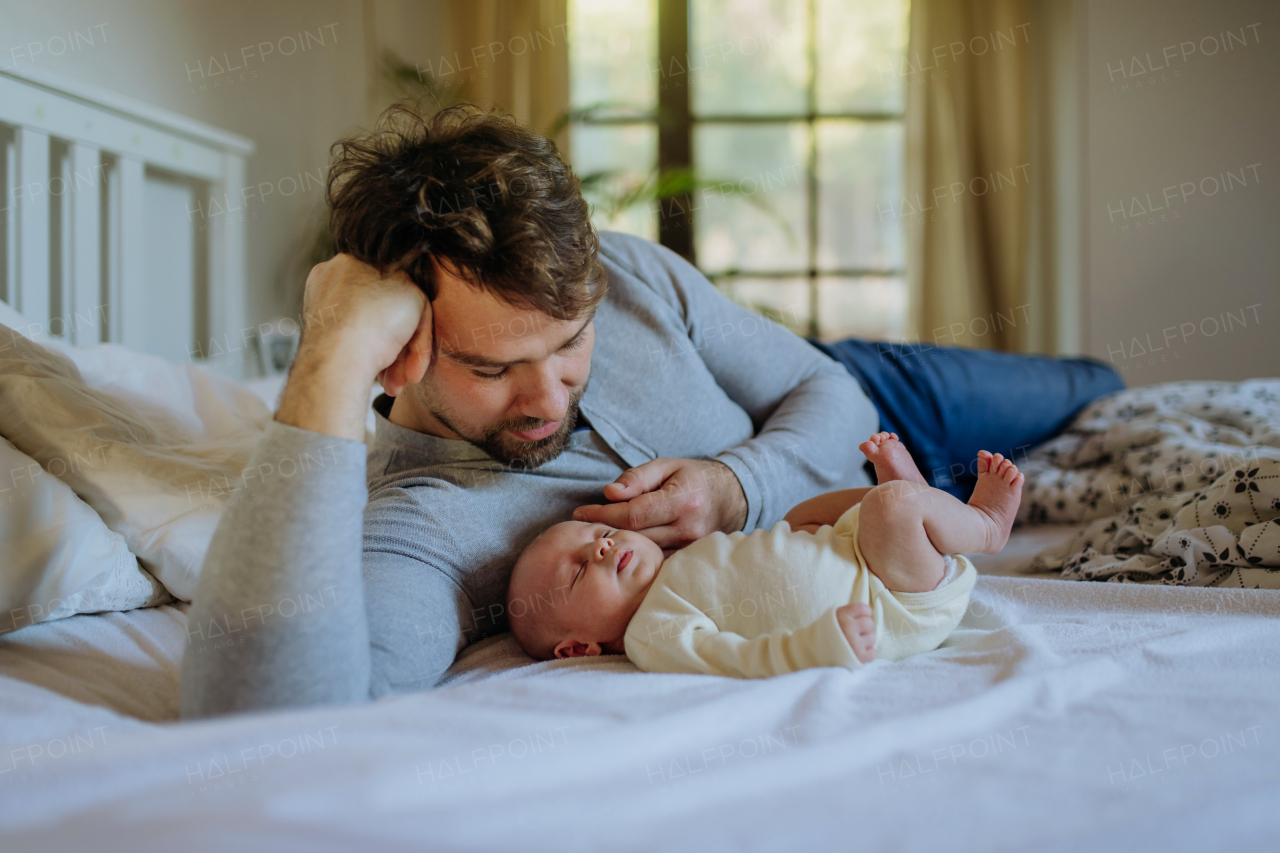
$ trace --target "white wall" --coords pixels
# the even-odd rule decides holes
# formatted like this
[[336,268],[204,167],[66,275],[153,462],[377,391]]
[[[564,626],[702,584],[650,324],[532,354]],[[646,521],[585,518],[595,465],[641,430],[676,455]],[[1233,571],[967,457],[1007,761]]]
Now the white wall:
[[[1183,379],[1237,379],[1280,375],[1280,96],[1280,4],[1268,0],[1088,0],[1083,75],[1086,97],[1085,224],[1087,262],[1085,350],[1116,365],[1131,385]],[[1224,47],[1228,31],[1236,37]]]
[[[258,147],[248,164],[242,212],[209,214],[207,202],[193,217],[208,228],[219,228],[229,216],[244,216],[247,222],[247,312],[254,322],[297,314],[305,271],[301,262],[323,207],[323,185],[330,144],[366,123],[381,108],[373,60],[388,43],[412,62],[420,45],[424,59],[441,49],[438,39],[446,27],[433,25],[437,3],[406,0],[218,0],[59,0],[55,2],[0,0],[0,66],[31,64],[253,138]],[[65,45],[72,31],[80,33],[74,52]]]

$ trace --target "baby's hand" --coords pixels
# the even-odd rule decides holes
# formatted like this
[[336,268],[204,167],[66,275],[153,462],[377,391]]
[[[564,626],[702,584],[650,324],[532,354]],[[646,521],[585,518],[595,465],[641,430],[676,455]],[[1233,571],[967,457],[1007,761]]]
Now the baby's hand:
[[874,661],[876,657],[875,642],[875,626],[871,609],[866,603],[856,602],[839,607],[835,612],[838,622],[857,659],[864,664]]

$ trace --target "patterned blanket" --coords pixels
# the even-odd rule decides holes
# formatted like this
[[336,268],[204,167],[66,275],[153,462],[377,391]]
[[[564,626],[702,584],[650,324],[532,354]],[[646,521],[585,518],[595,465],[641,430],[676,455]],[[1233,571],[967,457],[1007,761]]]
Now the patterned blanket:
[[1254,588],[1280,588],[1280,380],[1264,379],[1236,383],[1204,382],[1175,383],[1127,390],[1096,401],[1079,415],[1067,431],[1018,461],[1027,478],[1018,520],[1033,523],[1092,523],[1065,544],[1038,554],[1028,571],[1061,571],[1064,579]]

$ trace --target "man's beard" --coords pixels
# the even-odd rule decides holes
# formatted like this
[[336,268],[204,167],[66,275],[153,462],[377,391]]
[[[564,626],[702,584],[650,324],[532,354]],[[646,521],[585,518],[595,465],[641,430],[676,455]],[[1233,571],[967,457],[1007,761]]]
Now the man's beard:
[[558,429],[551,435],[537,441],[526,441],[515,438],[509,431],[527,431],[546,425],[547,421],[534,418],[509,419],[481,429],[463,428],[439,402],[422,395],[422,402],[435,418],[469,443],[513,469],[526,470],[536,468],[558,457],[563,451],[578,419],[580,400],[588,386],[586,382],[573,395]]

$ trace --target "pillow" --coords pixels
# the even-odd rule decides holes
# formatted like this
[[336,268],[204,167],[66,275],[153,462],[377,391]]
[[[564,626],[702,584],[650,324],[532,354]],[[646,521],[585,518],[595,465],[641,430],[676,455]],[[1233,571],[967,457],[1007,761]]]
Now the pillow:
[[46,472],[39,463],[17,450],[11,443],[0,438],[0,635],[37,623],[78,614],[152,606],[172,599],[163,586],[142,569],[120,535],[109,530],[91,508],[77,498],[68,486]]
[[125,402],[145,419],[171,422],[194,443],[227,442],[253,447],[269,423],[273,414],[251,387],[207,372],[190,363],[182,364],[114,344],[71,346],[55,339],[39,340],[40,345],[65,357],[74,364],[85,384],[92,389],[105,392]]
[[33,340],[43,340],[43,328],[37,324],[29,323],[26,318],[6,303],[0,299],[0,324],[8,329],[4,332],[4,340],[0,342],[0,349],[4,348],[8,342],[8,338],[13,330]]
[[230,381],[204,373],[191,365],[179,365],[110,345],[81,348],[39,345],[0,325],[0,434],[62,481],[99,514],[109,528],[121,534],[142,565],[176,597],[190,601],[209,541],[227,501],[271,416],[262,403]]

